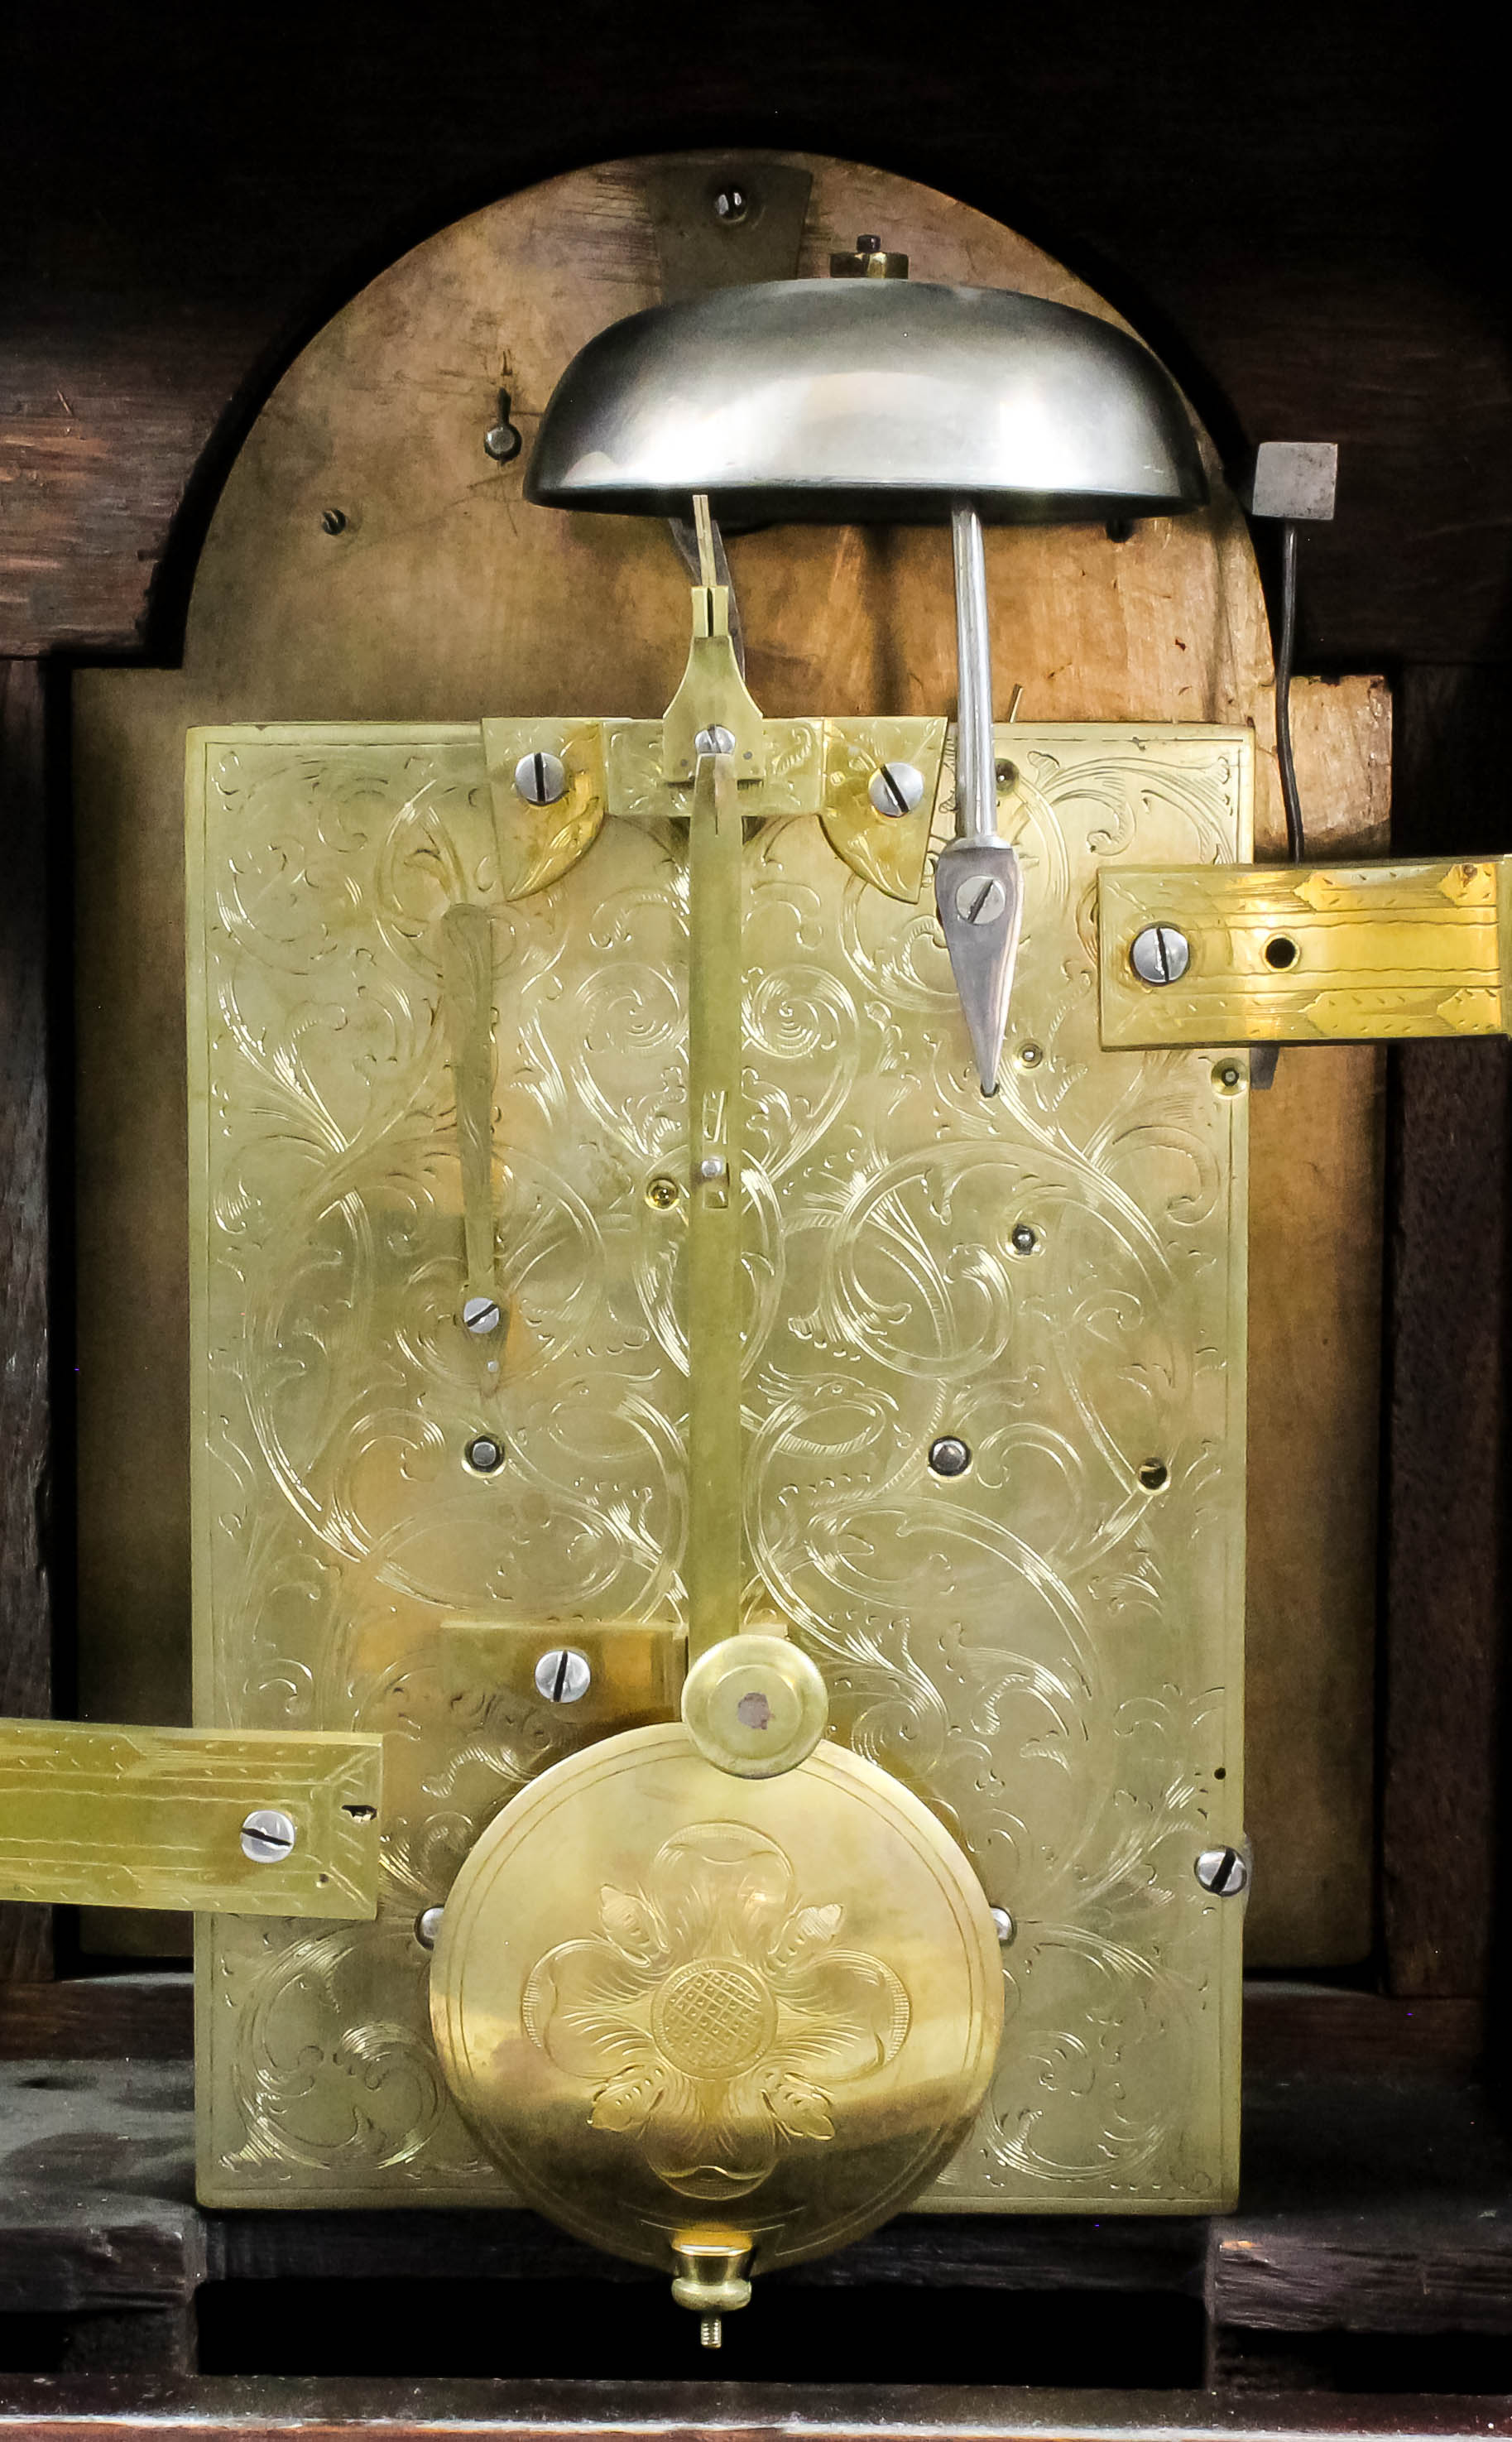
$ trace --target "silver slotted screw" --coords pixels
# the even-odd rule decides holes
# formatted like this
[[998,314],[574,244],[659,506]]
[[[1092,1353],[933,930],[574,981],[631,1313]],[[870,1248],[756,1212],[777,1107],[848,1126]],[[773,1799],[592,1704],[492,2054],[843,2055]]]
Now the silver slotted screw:
[[1229,1846],[1202,1850],[1196,1859],[1194,1869],[1199,1885],[1216,1896],[1229,1897],[1242,1892],[1249,1883],[1251,1870],[1249,1861],[1242,1850]]
[[476,1294],[465,1299],[463,1309],[463,1318],[465,1329],[471,1334],[478,1336],[489,1334],[498,1328],[501,1319],[500,1306],[493,1298]]
[[875,771],[868,785],[868,800],[875,811],[886,817],[899,817],[914,811],[921,802],[924,791],[923,775],[915,765],[903,760],[888,760]]
[[730,755],[734,753],[737,741],[733,733],[724,725],[713,724],[698,731],[694,742],[698,756]]
[[558,756],[544,750],[523,755],[517,764],[514,776],[516,790],[522,799],[537,806],[556,803],[566,793],[567,778],[565,765]]
[[276,1862],[287,1856],[297,1843],[298,1830],[292,1818],[283,1811],[271,1808],[258,1808],[248,1813],[241,1828],[241,1846],[247,1858],[255,1862]]
[[1189,967],[1191,952],[1187,938],[1175,926],[1160,923],[1145,927],[1135,939],[1130,951],[1131,963],[1137,975],[1147,984],[1159,987],[1179,980]]
[[996,922],[1003,915],[1007,906],[1007,893],[1002,882],[993,875],[977,875],[959,884],[956,896],[956,912],[963,921],[972,925],[985,925]]
[[546,1701],[556,1704],[576,1703],[588,1692],[592,1680],[591,1666],[586,1656],[574,1648],[550,1649],[537,1662],[534,1676],[537,1691]]

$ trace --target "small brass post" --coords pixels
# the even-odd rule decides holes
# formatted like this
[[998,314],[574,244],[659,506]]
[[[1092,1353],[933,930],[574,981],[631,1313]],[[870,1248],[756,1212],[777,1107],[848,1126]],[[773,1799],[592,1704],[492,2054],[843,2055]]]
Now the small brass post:
[[750,2261],[753,2242],[749,2233],[715,2225],[690,2228],[675,2234],[671,2246],[679,2269],[671,2284],[674,2301],[699,2314],[701,2345],[714,2349],[722,2346],[722,2316],[749,2304],[752,2283],[743,2276]]

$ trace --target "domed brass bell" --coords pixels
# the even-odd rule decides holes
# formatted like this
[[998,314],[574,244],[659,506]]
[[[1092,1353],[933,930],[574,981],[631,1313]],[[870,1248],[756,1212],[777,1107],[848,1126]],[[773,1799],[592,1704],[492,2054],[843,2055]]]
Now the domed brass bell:
[[950,2160],[982,2103],[996,2054],[1003,2011],[999,1941],[984,1895],[959,1847],[921,1803],[874,1765],[828,1741],[777,1777],[739,1778],[709,1762],[681,1723],[625,1731],[547,1770],[501,1812],[472,1850],[448,1900],[432,1969],[432,2019],[446,2076],[468,2122],[526,2200],[587,2241],[674,2273],[674,2290],[717,2345],[720,2316],[749,2296],[748,2271],[794,2263],[854,2239],[906,2204]]

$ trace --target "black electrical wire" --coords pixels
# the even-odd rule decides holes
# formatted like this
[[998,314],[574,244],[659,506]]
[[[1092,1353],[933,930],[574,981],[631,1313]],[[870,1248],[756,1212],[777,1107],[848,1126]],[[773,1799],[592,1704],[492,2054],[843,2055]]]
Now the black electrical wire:
[[1275,661],[1275,732],[1278,761],[1290,856],[1295,863],[1304,860],[1305,840],[1294,763],[1289,714],[1289,694],[1294,659],[1297,600],[1297,527],[1289,519],[1282,524],[1282,592],[1280,635]]

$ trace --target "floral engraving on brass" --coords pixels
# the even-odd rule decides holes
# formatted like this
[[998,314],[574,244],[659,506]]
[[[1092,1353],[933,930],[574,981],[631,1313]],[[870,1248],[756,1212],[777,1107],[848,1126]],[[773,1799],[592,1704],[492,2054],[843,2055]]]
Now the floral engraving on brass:
[[526,1985],[521,2015],[530,2037],[570,2076],[598,2081],[589,2118],[593,2127],[641,2134],[647,2164],[670,2189],[702,2202],[748,2196],[769,2178],[783,2141],[827,2141],[834,2135],[831,2088],[881,2068],[895,2058],[909,2025],[909,2002],[901,1980],[880,1958],[834,1947],[846,1914],[840,1904],[798,1905],[792,1866],[779,1846],[738,1824],[712,1822],[673,1836],[654,1858],[645,1890],[602,1889],[600,1936],[559,1944],[537,1963]]
[[[860,883],[822,831],[817,720],[792,767],[774,723],[745,843],[747,1626],[781,1616],[831,1691],[833,1736],[915,1791],[953,1832],[1019,1938],[1001,1958],[1010,2026],[986,2107],[932,2194],[944,2209],[1213,2210],[1236,2166],[1239,1914],[1197,1885],[1191,1857],[1243,1834],[1240,1700],[1248,1096],[1215,1092],[1208,1051],[1103,1054],[1098,1038],[1098,877],[1247,855],[1250,738],[1228,730],[1022,724],[997,734],[1019,776],[1011,831],[1025,866],[1024,935],[1001,1093],[978,1092],[932,910]],[[386,1734],[386,1840],[377,1922],[327,1934],[272,1918],[208,1926],[201,1943],[202,2193],[214,2204],[499,2203],[522,2191],[439,2088],[415,1919],[445,1900],[485,1827],[582,1740],[574,1711],[492,1667],[460,1685],[447,1623],[549,1626],[553,1643],[619,1621],[677,1629],[684,1617],[686,1195],[650,1191],[686,1178],[687,830],[649,756],[630,808],[615,800],[592,850],[556,882],[507,905],[496,884],[488,776],[478,725],[195,732],[189,829],[197,1662],[207,1720]],[[512,1345],[493,1378],[457,1321],[465,1270],[463,1182],[442,1011],[439,920],[464,896],[491,901],[497,939],[492,1206]],[[946,1435],[973,1452],[952,1479],[928,1464]],[[486,1475],[465,1463],[482,1434],[505,1454]],[[525,1964],[593,1917],[543,1927]]]

